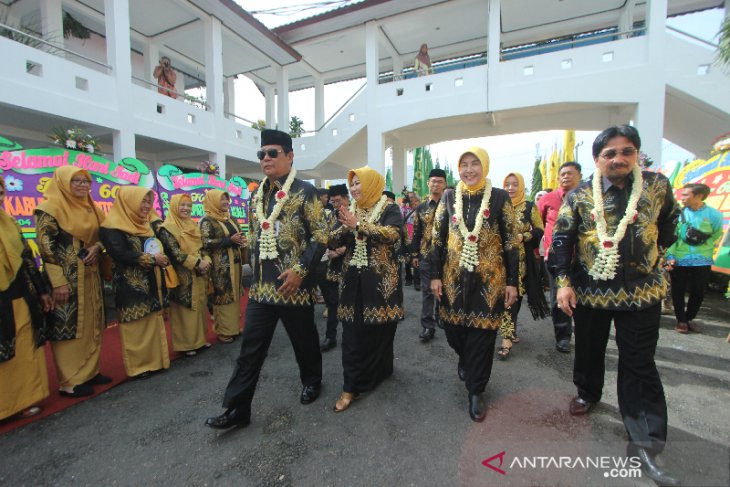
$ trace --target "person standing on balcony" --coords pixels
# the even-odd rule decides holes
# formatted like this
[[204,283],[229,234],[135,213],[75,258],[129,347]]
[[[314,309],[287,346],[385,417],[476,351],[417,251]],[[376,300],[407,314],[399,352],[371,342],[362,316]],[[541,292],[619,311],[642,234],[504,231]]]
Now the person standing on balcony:
[[403,254],[402,243],[402,216],[396,203],[390,202],[387,195],[383,193],[385,182],[383,176],[368,166],[349,171],[348,182],[353,201],[349,207],[341,206],[338,212],[341,225],[331,239],[337,245],[346,245],[340,290],[338,316],[343,324],[342,344],[343,392],[333,408],[336,413],[347,409],[360,393],[372,390],[382,381],[392,375],[394,355],[393,350],[394,338],[398,321],[404,316],[402,287],[400,276],[400,259]]
[[548,264],[558,287],[557,306],[575,320],[575,352],[573,380],[578,392],[569,405],[569,413],[574,416],[585,415],[601,400],[605,371],[605,354],[612,322],[615,328],[615,339],[618,349],[618,405],[629,440],[627,455],[638,458],[646,475],[660,485],[679,485],[679,481],[656,463],[655,456],[663,450],[666,442],[668,425],[666,401],[661,379],[654,358],[659,336],[661,301],[666,293],[666,281],[660,266],[661,253],[674,242],[678,209],[670,183],[661,173],[643,172],[638,163],[641,142],[638,131],[634,127],[623,125],[608,128],[597,136],[591,148],[596,167],[593,177],[567,195],[554,227]]
[[536,206],[525,198],[526,189],[523,175],[517,172],[507,174],[503,182],[503,187],[507,192],[517,215],[516,232],[516,240],[519,259],[519,274],[518,297],[514,305],[505,312],[501,330],[502,338],[502,344],[497,352],[499,359],[507,359],[511,351],[512,345],[520,342],[517,333],[517,320],[521,305],[523,296],[527,294],[528,305],[534,320],[545,318],[548,311],[548,306],[545,300],[539,264],[537,259],[536,252],[544,232],[543,224]]
[[247,243],[246,237],[230,214],[230,197],[228,193],[218,189],[212,189],[207,192],[204,199],[205,216],[199,222],[202,245],[201,255],[212,262],[210,274],[213,291],[214,330],[220,342],[225,344],[232,343],[241,332],[241,321],[240,298],[242,293],[241,282],[243,260],[242,249]]
[[431,169],[428,181],[429,197],[415,208],[413,223],[413,235],[409,249],[410,260],[414,270],[418,270],[420,275],[422,298],[421,323],[422,329],[418,337],[423,344],[434,338],[436,326],[438,319],[438,305],[435,301],[430,286],[430,267],[427,257],[432,245],[432,234],[434,214],[446,187],[446,174],[444,169]]
[[423,43],[420,47],[419,51],[415,58],[414,63],[414,70],[417,74],[418,77],[425,76],[433,73],[433,69],[431,60],[428,51],[428,47],[426,43]]
[[473,421],[482,422],[486,415],[483,393],[491,375],[497,330],[501,325],[504,311],[512,306],[517,298],[518,272],[518,254],[515,244],[517,216],[506,191],[492,187],[487,175],[489,171],[489,155],[482,147],[470,147],[458,159],[459,182],[455,191],[446,191],[437,208],[434,219],[433,242],[430,254],[431,289],[436,299],[440,301],[440,316],[449,345],[458,355],[457,371],[468,392],[468,412]]
[[4,211],[4,203],[6,189],[4,179],[0,175],[0,421],[18,414],[21,418],[40,414],[40,408],[34,405],[49,396],[48,376],[44,350],[41,345],[45,342],[45,314],[53,309],[53,301],[45,281],[36,267],[31,251],[16,220]]
[[[720,211],[705,204],[705,200],[710,194],[710,188],[704,184],[687,184],[682,190],[680,198],[684,206],[677,229],[677,239],[667,251],[665,268],[671,272],[671,292],[674,311],[677,320],[676,331],[685,335],[689,331],[700,333],[700,327],[694,320],[700,309],[711,274],[715,244],[723,235],[723,216]],[[689,289],[689,299],[685,304],[685,294]]]
[[[576,188],[580,184],[582,176],[580,163],[570,161],[564,163],[560,166],[558,175],[559,187],[540,198],[537,204],[545,228],[543,240],[544,252],[544,259],[547,263],[552,241],[553,230],[560,208],[569,192]],[[559,308],[556,301],[557,289],[554,278],[548,273],[550,292],[550,304],[556,344],[556,350],[563,353],[569,353],[573,326],[572,319]]]
[[100,269],[101,254],[103,247],[99,239],[99,228],[105,217],[103,212],[93,201],[90,194],[92,180],[88,171],[72,166],[63,166],[55,170],[44,194],[46,199],[35,210],[39,252],[53,288],[54,310],[48,316],[48,333],[55,362],[61,396],[81,397],[93,394],[93,386],[109,383],[112,379],[99,374],[99,365],[105,321],[102,279]]
[[178,97],[175,87],[177,78],[177,74],[174,68],[172,68],[170,59],[164,55],[160,60],[159,64],[154,68],[153,75],[158,81],[158,93],[165,95],[174,99]]
[[253,275],[240,351],[236,365],[225,392],[223,401],[224,413],[207,419],[205,425],[218,430],[249,425],[251,417],[251,405],[258,380],[279,319],[282,321],[293,347],[303,387],[300,396],[300,402],[306,405],[316,400],[320,392],[322,376],[322,359],[314,316],[314,303],[315,269],[325,251],[329,235],[329,230],[316,188],[310,184],[297,178],[293,168],[294,156],[290,134],[276,130],[266,129],[261,132],[261,149],[257,154],[265,178],[253,196],[249,227],[251,234],[247,240],[252,255],[251,264]]

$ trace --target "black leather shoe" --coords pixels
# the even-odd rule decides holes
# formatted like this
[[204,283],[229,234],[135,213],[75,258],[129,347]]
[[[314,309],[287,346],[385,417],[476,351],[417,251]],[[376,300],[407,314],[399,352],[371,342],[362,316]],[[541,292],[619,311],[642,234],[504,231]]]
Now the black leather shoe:
[[469,414],[471,418],[474,422],[483,422],[486,416],[486,408],[484,404],[483,397],[483,393],[477,394],[469,394]]
[[458,365],[457,370],[457,372],[458,376],[461,381],[465,381],[465,376],[466,372],[462,365]]
[[250,424],[250,416],[242,414],[239,409],[227,409],[224,413],[218,416],[207,418],[205,425],[214,429],[227,429],[236,426],[246,426]]
[[320,393],[321,385],[309,385],[303,387],[300,397],[300,402],[303,404],[309,404],[316,400]]
[[569,413],[574,416],[581,416],[587,414],[591,409],[594,405],[594,403],[589,402],[577,396],[570,401],[569,407]]
[[666,470],[656,464],[655,457],[644,448],[634,448],[634,454],[630,456],[637,456],[640,460],[643,472],[656,483],[661,486],[677,486],[681,485],[679,480],[675,478]]
[[556,350],[562,353],[568,353],[571,351],[570,342],[568,339],[561,339],[563,340],[559,340],[556,344]]
[[59,394],[62,396],[76,398],[84,397],[92,395],[94,392],[93,388],[87,384],[81,384],[74,386],[72,392],[68,392],[60,389]]
[[333,349],[336,345],[338,340],[334,339],[325,337],[320,343],[320,351],[323,352]]
[[434,338],[435,334],[435,329],[425,328],[424,328],[419,335],[419,338],[421,342],[425,343],[429,341]]
[[100,373],[99,373],[91,379],[86,382],[85,384],[92,385],[103,385],[111,383],[114,380],[109,377],[105,376]]

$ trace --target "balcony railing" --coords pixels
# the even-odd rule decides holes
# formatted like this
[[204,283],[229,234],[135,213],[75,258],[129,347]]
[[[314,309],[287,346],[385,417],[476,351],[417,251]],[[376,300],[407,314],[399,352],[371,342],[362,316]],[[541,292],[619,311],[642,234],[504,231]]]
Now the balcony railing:
[[[209,110],[209,106],[205,100],[201,98],[192,96],[186,93],[166,88],[162,88],[165,92],[169,92],[176,95],[179,98],[183,100],[183,102],[203,110]],[[138,77],[132,76],[132,79],[137,85],[156,90],[160,89],[159,84]]]
[[72,60],[76,59],[85,61],[86,63],[90,63],[93,68],[100,70],[105,73],[111,72],[112,67],[105,63],[69,49],[29,33],[7,25],[0,23],[0,34],[17,42],[46,52],[61,57]]

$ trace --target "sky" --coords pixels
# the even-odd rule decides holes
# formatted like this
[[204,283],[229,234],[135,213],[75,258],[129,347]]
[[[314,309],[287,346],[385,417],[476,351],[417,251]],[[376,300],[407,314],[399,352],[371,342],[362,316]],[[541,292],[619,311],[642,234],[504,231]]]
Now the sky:
[[[456,159],[463,149],[475,145],[485,147],[490,154],[491,163],[490,178],[500,184],[508,172],[517,171],[523,174],[529,188],[536,154],[549,155],[554,145],[562,146],[563,131],[555,130],[436,143],[430,146],[433,159],[440,161],[442,166],[448,162],[455,171]],[[320,13],[342,4],[342,0],[303,1],[291,0],[236,0],[240,5],[268,27],[272,28]],[[668,19],[668,25],[703,39],[716,43],[719,26],[722,20],[722,10],[715,10]],[[249,120],[265,119],[265,100],[253,83],[245,77],[240,77],[236,84],[236,112]],[[325,86],[325,120],[335,113],[365,81],[361,79]],[[314,130],[314,98],[313,89],[289,93],[290,115],[295,115],[304,121],[304,130]],[[578,146],[577,159],[584,167],[584,177],[591,173],[593,164],[590,148],[598,131],[576,131],[576,142]],[[664,139],[662,146],[662,162],[694,160],[695,155]],[[272,15],[259,12],[280,7],[291,7],[290,15]],[[406,180],[409,187],[412,179],[412,159],[409,153]],[[315,5],[325,5],[329,8],[309,8]],[[386,158],[386,168],[391,164]]]

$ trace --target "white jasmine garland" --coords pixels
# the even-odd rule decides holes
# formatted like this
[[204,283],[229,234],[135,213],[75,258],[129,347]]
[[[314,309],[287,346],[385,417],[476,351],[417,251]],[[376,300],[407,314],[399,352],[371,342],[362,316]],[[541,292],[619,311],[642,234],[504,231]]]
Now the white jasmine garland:
[[269,217],[265,217],[263,205],[263,188],[269,177],[264,178],[255,197],[254,206],[261,230],[259,238],[259,255],[262,260],[273,260],[279,257],[274,230],[274,223],[277,219],[280,212],[290,195],[290,189],[296,176],[296,170],[292,168],[281,190],[277,191],[275,195],[276,202]]
[[625,213],[617,226],[613,236],[607,235],[607,226],[604,213],[604,206],[602,184],[602,175],[600,170],[597,166],[593,176],[592,186],[594,206],[591,216],[595,223],[598,240],[596,246],[598,253],[593,265],[589,271],[589,275],[597,280],[610,280],[615,277],[619,262],[618,244],[624,238],[628,225],[635,222],[638,216],[637,207],[643,188],[643,179],[641,169],[637,163],[633,170],[633,185]]
[[474,271],[478,264],[478,241],[484,218],[489,218],[489,206],[492,189],[491,181],[487,177],[480,207],[477,213],[473,228],[470,232],[466,226],[463,216],[463,191],[464,183],[460,181],[457,185],[455,199],[454,215],[452,218],[452,222],[458,225],[459,230],[463,240],[463,245],[459,263],[460,266],[470,272]]
[[[355,231],[355,247],[352,259],[351,260],[351,264],[360,269],[368,266],[367,247],[367,236],[358,231]],[[385,206],[387,203],[387,198],[384,194],[375,206],[372,212],[366,220],[369,223],[373,223],[379,219]],[[350,205],[350,212],[356,216],[357,205],[354,197]]]

